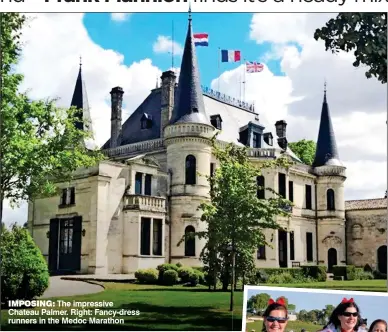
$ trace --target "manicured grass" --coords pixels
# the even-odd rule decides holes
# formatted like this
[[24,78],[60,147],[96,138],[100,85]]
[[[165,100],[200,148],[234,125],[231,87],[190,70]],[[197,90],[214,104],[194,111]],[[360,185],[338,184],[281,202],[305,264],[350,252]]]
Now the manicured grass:
[[[303,328],[308,331],[313,332],[320,330],[324,326],[320,325],[317,325],[310,322],[294,321],[289,321],[287,324],[286,330],[287,332],[292,330],[296,332],[300,332],[302,328]],[[250,332],[250,331],[254,330],[257,332],[262,332],[263,322],[262,320],[256,320],[255,322],[246,324],[246,331]]]
[[[169,330],[173,331],[196,330],[222,331],[241,330],[242,317],[243,293],[239,291],[235,293],[235,308],[233,316],[229,309],[230,292],[209,292],[206,287],[199,286],[194,288],[179,286],[169,287],[142,285],[123,283],[103,283],[106,289],[99,293],[60,299],[71,301],[84,301],[88,302],[109,301],[114,302],[114,309],[139,310],[140,316],[121,316],[125,320],[123,325],[64,325],[60,326],[48,325],[13,325],[7,324],[9,316],[6,310],[2,310],[1,323],[3,330],[126,330]],[[364,291],[377,291],[386,292],[386,280],[369,280],[367,281],[337,281],[283,285],[271,285],[278,287],[295,287],[349,290]],[[258,332],[262,329],[249,326],[249,330],[254,329]],[[20,315],[12,318],[22,318]],[[30,316],[25,318],[34,318]]]
[[[169,287],[114,283],[104,283],[106,290],[100,293],[81,296],[71,297],[71,301],[113,301],[116,309],[139,310],[140,316],[123,316],[126,322],[122,325],[80,325],[76,326],[64,325],[60,326],[46,325],[7,325],[8,315],[2,312],[2,330],[9,330],[104,330],[169,330],[173,331],[194,330],[218,330],[222,331],[241,330],[241,319],[243,296],[241,291],[235,293],[235,308],[232,323],[232,314],[229,310],[229,302],[230,292],[210,292],[204,287],[191,288],[179,286]],[[64,300],[70,299],[60,298]]]

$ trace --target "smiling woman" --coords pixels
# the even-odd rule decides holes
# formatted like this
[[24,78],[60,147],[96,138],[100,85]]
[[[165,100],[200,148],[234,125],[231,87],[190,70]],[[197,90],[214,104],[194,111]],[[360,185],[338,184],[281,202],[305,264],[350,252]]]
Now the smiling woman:
[[272,299],[269,300],[268,305],[263,315],[264,321],[262,332],[283,332],[287,326],[288,318],[288,311],[285,302],[283,298],[279,298],[279,299],[275,301]]
[[360,314],[359,308],[352,298],[348,299],[344,298],[338,306],[334,310],[330,316],[328,324],[320,332],[334,332],[339,330],[343,332],[348,332],[357,331],[360,324],[362,320]]

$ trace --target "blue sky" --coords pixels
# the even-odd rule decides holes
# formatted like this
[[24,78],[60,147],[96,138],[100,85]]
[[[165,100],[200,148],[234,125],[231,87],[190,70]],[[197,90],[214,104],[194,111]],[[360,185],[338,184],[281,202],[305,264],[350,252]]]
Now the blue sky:
[[[161,15],[157,13],[153,14],[149,13],[131,15],[128,20],[121,22],[111,20],[110,14],[85,14],[84,23],[92,40],[104,48],[113,49],[125,56],[124,63],[129,66],[133,62],[149,57],[155,65],[164,70],[170,69],[172,62],[170,54],[154,54],[153,45],[159,35],[172,36],[172,26],[174,21],[174,40],[183,46],[186,35],[188,15],[179,13]],[[211,81],[219,75],[218,68],[218,48],[234,50],[240,50],[243,58],[250,61],[261,61],[263,57],[270,49],[271,45],[267,43],[259,44],[250,39],[250,23],[253,14],[233,14],[193,13],[193,33],[209,33],[209,47],[197,47],[197,53],[202,84],[210,86]],[[265,62],[275,75],[282,75],[279,60]],[[221,71],[235,69],[239,63],[221,63]],[[181,56],[175,56],[174,67],[179,67]]]
[[387,311],[388,303],[388,296],[373,296],[373,292],[369,295],[357,295],[344,293],[342,294],[296,292],[294,291],[289,291],[285,290],[248,290],[248,295],[247,299],[254,295],[262,293],[266,293],[275,299],[281,296],[288,298],[289,303],[296,304],[296,311],[304,310],[323,309],[327,304],[331,304],[335,306],[339,304],[344,297],[348,298],[353,297],[360,309],[362,317],[368,319],[368,326],[376,319],[381,319],[388,320],[388,315]]

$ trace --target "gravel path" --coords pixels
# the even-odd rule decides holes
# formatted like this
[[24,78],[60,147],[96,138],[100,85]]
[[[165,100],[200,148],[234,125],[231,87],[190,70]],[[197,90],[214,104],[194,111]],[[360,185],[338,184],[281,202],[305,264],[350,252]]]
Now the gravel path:
[[80,295],[91,294],[101,292],[104,288],[101,286],[81,281],[64,280],[59,276],[50,277],[50,285],[42,296],[41,298],[60,297]]

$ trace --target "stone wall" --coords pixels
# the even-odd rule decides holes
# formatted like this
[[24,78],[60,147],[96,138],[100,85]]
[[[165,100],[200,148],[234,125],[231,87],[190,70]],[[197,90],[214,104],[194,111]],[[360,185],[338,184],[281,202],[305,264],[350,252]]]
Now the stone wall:
[[363,267],[368,263],[373,269],[377,269],[377,252],[378,248],[384,245],[387,245],[387,210],[386,209],[376,209],[354,210],[346,211],[346,233],[348,241],[347,242],[347,259],[348,263],[359,267]]

